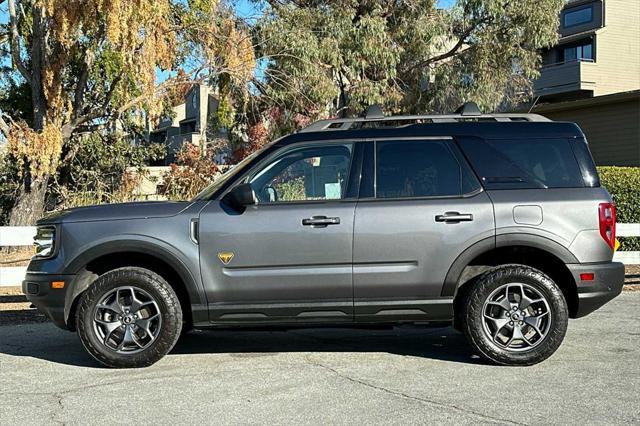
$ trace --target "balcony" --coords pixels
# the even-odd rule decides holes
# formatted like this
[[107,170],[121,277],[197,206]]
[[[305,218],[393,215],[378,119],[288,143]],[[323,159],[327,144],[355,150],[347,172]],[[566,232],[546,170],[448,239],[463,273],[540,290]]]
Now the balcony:
[[570,99],[592,96],[596,86],[598,66],[594,61],[584,59],[548,65],[542,68],[540,77],[534,83],[534,89],[535,95],[545,98],[565,96]]

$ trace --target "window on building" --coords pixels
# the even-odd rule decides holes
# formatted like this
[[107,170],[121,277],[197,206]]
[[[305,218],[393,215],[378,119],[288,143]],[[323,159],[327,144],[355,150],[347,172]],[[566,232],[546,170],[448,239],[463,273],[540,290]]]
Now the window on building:
[[591,5],[590,5],[576,9],[571,9],[565,12],[563,16],[563,27],[566,28],[575,26],[580,25],[591,22],[593,18],[593,6]]
[[180,123],[180,134],[196,133],[196,123],[195,119],[192,120],[188,121],[184,121]]
[[564,48],[563,53],[563,61],[565,62],[579,60],[594,60],[593,49],[593,45],[591,41],[587,41],[580,44],[567,47]]
[[150,142],[155,143],[163,143],[166,141],[167,137],[167,132],[165,131],[157,131],[159,132],[154,132],[150,134]]

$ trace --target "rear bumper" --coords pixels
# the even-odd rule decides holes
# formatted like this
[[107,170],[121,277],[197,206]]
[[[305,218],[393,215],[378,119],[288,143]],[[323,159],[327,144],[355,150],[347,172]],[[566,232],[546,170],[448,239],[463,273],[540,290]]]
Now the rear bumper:
[[[567,266],[572,274],[577,285],[578,299],[578,308],[574,318],[583,317],[596,310],[621,293],[624,283],[625,273],[624,264],[617,262],[608,262],[604,263],[582,264],[568,264]],[[583,281],[580,276],[582,273],[594,273],[594,280]]]
[[[61,328],[68,329],[66,322],[65,307],[66,293],[75,277],[75,275],[59,275],[27,272],[25,279],[22,284],[22,291],[30,302],[34,304],[37,308],[54,322],[54,324]],[[64,288],[58,289],[51,287],[51,283],[55,281],[61,281],[65,283]]]

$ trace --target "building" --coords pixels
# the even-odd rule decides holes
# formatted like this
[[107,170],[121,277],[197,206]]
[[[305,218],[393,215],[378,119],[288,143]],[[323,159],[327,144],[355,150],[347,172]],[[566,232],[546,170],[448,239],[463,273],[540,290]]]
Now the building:
[[567,121],[576,122],[581,128],[587,137],[593,155],[597,165],[640,166],[640,91],[634,91],[617,93],[579,100],[544,104],[534,109],[538,113],[557,121]]
[[548,102],[587,98],[640,89],[640,1],[636,0],[570,0],[561,13],[559,34],[560,38],[557,45],[542,52],[543,65],[540,77],[534,84],[535,95],[540,97],[539,102]]
[[640,166],[640,0],[569,0],[561,12],[558,44],[542,52],[543,65],[540,71],[540,77],[533,83],[536,102],[533,111],[554,120],[576,122],[581,126],[590,144],[597,165]]
[[216,113],[218,105],[218,98],[209,86],[198,84],[188,91],[185,97],[185,102],[173,108],[173,116],[162,119],[149,135],[149,142],[166,144],[167,150],[166,165],[175,161],[175,156],[186,142],[199,146],[204,146],[220,139],[227,140],[225,131],[212,130],[209,125],[212,116]]

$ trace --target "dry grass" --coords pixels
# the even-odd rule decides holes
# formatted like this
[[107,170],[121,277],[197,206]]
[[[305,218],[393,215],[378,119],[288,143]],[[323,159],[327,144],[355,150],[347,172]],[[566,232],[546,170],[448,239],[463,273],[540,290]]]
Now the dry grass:
[[33,247],[21,247],[16,249],[9,252],[0,251],[0,266],[11,267],[26,266],[33,255]]

